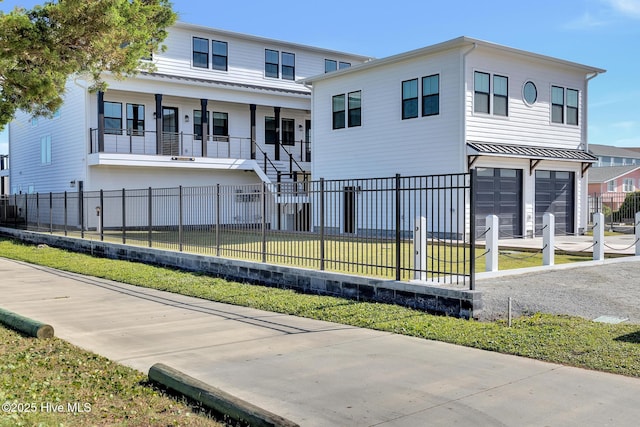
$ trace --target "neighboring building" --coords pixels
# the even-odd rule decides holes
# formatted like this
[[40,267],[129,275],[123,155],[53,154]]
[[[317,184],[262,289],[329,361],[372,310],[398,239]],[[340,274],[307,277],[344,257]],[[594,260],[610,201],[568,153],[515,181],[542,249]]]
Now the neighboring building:
[[592,169],[589,173],[589,179],[588,190],[590,195],[594,194],[615,193],[626,193],[633,192],[640,188],[640,161],[637,165],[602,167]]
[[275,181],[278,171],[290,180],[294,174],[300,179],[310,171],[311,91],[294,80],[358,64],[370,58],[182,23],[170,28],[165,43],[167,50],[150,58],[157,70],[120,81],[106,76],[109,87],[105,93],[89,93],[87,81],[80,77],[70,79],[67,85],[64,105],[51,119],[35,118],[19,112],[9,128],[11,192],[16,194],[142,188],[152,187],[203,186],[218,184],[247,184]]
[[[387,58],[375,60],[343,70],[306,79],[305,83],[313,88],[312,111],[314,150],[313,179],[355,178],[380,176],[445,174],[464,172],[474,168],[478,174],[476,224],[480,231],[487,214],[499,215],[501,236],[526,236],[540,233],[543,213],[552,212],[556,217],[556,230],[561,233],[578,233],[587,227],[587,170],[597,159],[587,152],[587,82],[605,70],[464,37]],[[357,205],[357,200],[346,203],[344,208]],[[354,228],[366,228],[366,224],[359,224]],[[440,212],[445,218],[453,215]]]
[[605,145],[593,144],[589,144],[589,152],[598,158],[597,163],[593,166],[602,167],[619,166],[640,165],[640,150],[633,148],[623,148]]

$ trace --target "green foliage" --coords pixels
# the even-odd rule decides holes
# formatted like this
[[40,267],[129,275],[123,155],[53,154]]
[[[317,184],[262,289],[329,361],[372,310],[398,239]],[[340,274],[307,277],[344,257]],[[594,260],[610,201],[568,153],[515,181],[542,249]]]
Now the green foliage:
[[59,0],[47,2],[30,10],[18,8],[6,14],[0,12],[0,71],[0,129],[8,123],[19,109],[34,115],[51,115],[62,105],[65,85],[69,76],[76,74],[88,77],[92,82],[91,90],[104,90],[106,86],[100,75],[107,70],[118,79],[152,67],[151,63],[140,60],[163,48],[161,44],[166,37],[166,28],[174,23],[176,16],[172,10],[169,0]]
[[620,324],[616,325],[602,324],[575,317],[539,314],[514,320],[513,327],[508,328],[504,321],[492,322],[479,322],[434,315],[394,305],[360,302],[325,296],[299,294],[293,291],[231,282],[203,275],[123,261],[107,260],[50,248],[39,248],[0,238],[0,256],[108,279],[210,300],[349,325],[374,329],[533,358],[545,361],[640,377],[640,334],[638,325]]
[[635,192],[629,193],[626,196],[624,201],[620,207],[617,211],[613,213],[613,222],[621,222],[628,219],[634,220],[636,212],[640,211],[640,190]]

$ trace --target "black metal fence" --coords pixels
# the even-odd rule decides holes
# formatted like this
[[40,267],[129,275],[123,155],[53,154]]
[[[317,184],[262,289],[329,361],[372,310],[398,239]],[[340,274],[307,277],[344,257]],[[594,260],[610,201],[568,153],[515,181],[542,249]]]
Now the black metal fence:
[[[328,180],[248,185],[229,185],[87,192],[10,195],[0,202],[0,222],[5,226],[113,242],[295,266],[400,280],[417,279],[473,287],[474,241],[469,239],[472,220],[472,181],[470,173],[445,175],[343,180]],[[425,236],[419,248],[417,229]]]
[[616,227],[633,226],[635,221],[635,214],[640,211],[640,190],[635,192],[621,193],[615,192],[599,193],[589,194],[588,200],[589,206],[589,217],[591,222],[594,213],[603,213],[606,221],[610,228]]

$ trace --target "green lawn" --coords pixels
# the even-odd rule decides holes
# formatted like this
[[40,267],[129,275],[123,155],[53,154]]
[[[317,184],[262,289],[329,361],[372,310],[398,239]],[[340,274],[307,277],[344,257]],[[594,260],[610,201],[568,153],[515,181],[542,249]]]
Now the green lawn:
[[223,426],[206,416],[194,412],[194,408],[183,402],[167,396],[149,384],[146,375],[113,362],[105,358],[83,350],[57,338],[41,340],[24,336],[0,325],[0,401],[3,405],[0,414],[0,426],[110,426],[114,425],[141,426],[161,425],[166,426]]
[[640,377],[640,325],[621,324],[615,325],[597,323],[581,318],[540,314],[515,319],[510,329],[504,322],[481,322],[431,315],[395,305],[359,302],[332,297],[300,294],[293,291],[232,282],[203,275],[135,263],[97,258],[51,248],[39,248],[0,238],[0,256],[151,288],[227,303],[282,313],[425,338],[563,364],[626,375]]

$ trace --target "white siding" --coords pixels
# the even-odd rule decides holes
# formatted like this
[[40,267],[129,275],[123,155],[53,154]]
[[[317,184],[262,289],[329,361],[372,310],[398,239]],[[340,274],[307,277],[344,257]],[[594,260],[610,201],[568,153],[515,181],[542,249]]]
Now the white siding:
[[[77,182],[85,179],[86,173],[85,161],[88,150],[88,128],[87,124],[85,89],[70,80],[64,97],[65,102],[59,111],[59,116],[51,119],[41,117],[32,123],[32,116],[19,111],[10,125],[10,135],[11,187],[16,193],[45,192],[77,191],[78,187]],[[51,136],[51,164],[41,164],[41,137]],[[70,186],[72,181],[76,181],[75,187]]]
[[[300,79],[324,73],[324,58],[348,62],[355,64],[363,61],[361,57],[322,51],[318,49],[274,40],[262,39],[197,27],[188,27],[178,26],[170,28],[169,35],[164,43],[167,47],[166,51],[158,54],[154,60],[158,73],[172,75],[244,84],[282,88],[309,92],[309,90],[293,81],[282,79],[281,72],[279,78],[271,78],[265,77],[265,49],[275,50],[280,53],[280,72],[282,65],[281,53],[285,52],[295,54],[295,80]],[[193,47],[192,42],[193,36],[209,40],[209,53],[211,57],[211,40],[228,42],[228,71],[220,71],[211,69],[211,58],[208,69],[193,66],[192,55]]]
[[[374,68],[365,73],[347,74],[340,78],[321,80],[314,83],[312,104],[313,122],[313,178],[350,178],[391,176],[397,173],[404,175],[426,175],[464,171],[460,157],[461,138],[460,133],[459,71],[460,57],[457,51],[448,51],[433,57],[415,59]],[[402,120],[402,81],[427,76],[440,74],[440,115]],[[332,96],[362,90],[362,126],[335,130],[332,129]]]
[[[579,148],[582,142],[582,115],[584,107],[585,76],[583,72],[552,65],[523,57],[490,51],[479,47],[467,56],[466,81],[467,141],[505,143],[575,149]],[[474,71],[484,72],[508,77],[509,109],[508,118],[490,114],[474,113],[473,99],[474,95]],[[551,85],[579,90],[579,126],[551,123]],[[537,88],[538,96],[535,104],[527,105],[523,100],[523,86],[528,81],[534,82]],[[493,89],[493,81],[491,81],[491,92]]]

